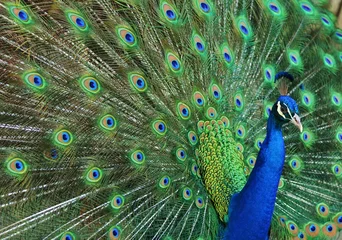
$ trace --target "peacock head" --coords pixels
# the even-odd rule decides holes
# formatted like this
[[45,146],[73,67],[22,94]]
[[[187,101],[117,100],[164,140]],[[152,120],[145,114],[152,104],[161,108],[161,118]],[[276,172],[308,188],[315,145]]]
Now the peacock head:
[[300,120],[298,106],[295,100],[291,98],[292,97],[285,95],[281,95],[277,100],[272,109],[272,113],[273,113],[277,121],[282,124],[290,122],[294,124],[295,126],[299,128],[300,132],[304,131],[303,130],[303,127]]

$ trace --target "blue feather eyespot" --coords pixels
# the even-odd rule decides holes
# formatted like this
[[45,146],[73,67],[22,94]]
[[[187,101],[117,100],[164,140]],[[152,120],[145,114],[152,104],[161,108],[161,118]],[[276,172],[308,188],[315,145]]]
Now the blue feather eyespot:
[[304,233],[300,231],[297,236],[299,239],[306,239],[306,237]]
[[289,62],[290,63],[292,67],[297,68],[301,67],[302,65],[302,61],[300,56],[299,51],[295,50],[288,50],[287,53],[288,58]]
[[298,157],[296,156],[290,159],[292,160],[289,161],[289,165],[293,171],[297,172],[301,170],[303,167],[303,161]]
[[221,90],[217,84],[213,84],[211,85],[209,90],[211,95],[213,99],[217,101],[221,100],[222,96],[222,94]]
[[230,121],[229,120],[226,116],[222,116],[221,119],[222,123],[223,121],[224,126],[228,128],[229,126],[230,128]]
[[306,12],[312,12],[312,9],[309,5],[305,4],[301,4],[301,8]]
[[178,148],[176,151],[176,156],[179,161],[184,162],[186,160],[187,156],[187,154],[184,148]]
[[197,123],[197,128],[199,133],[202,133],[204,130],[204,122],[205,121],[201,120]]
[[28,170],[28,167],[26,163],[23,159],[19,158],[15,157],[17,158],[13,158],[6,161],[6,166],[9,174],[16,176],[20,176],[26,174]]
[[98,183],[102,178],[103,174],[101,169],[96,167],[92,167],[94,168],[90,168],[86,173],[86,181],[89,183]]
[[118,194],[119,195],[116,195],[112,198],[111,203],[111,207],[115,210],[119,210],[124,204],[125,199],[124,198],[123,196]]
[[167,52],[166,57],[166,62],[169,68],[172,72],[176,74],[180,74],[183,70],[183,68],[181,62],[178,57],[174,54],[170,52]]
[[134,163],[140,165],[144,164],[145,160],[145,156],[143,152],[141,150],[137,150],[135,151],[131,154],[130,158],[133,162]]
[[118,226],[114,226],[110,228],[109,233],[109,239],[112,240],[116,240],[120,239],[121,233],[122,232],[121,228],[118,227]]
[[43,90],[46,86],[46,82],[44,78],[38,73],[34,72],[30,72],[32,73],[28,73],[24,74],[23,78],[25,83],[30,87],[35,90]]
[[328,217],[329,213],[329,209],[328,205],[327,205],[324,203],[320,203],[316,205],[316,211],[319,216],[324,218]]
[[298,226],[292,221],[287,221],[286,224],[286,226],[289,232],[292,236],[296,236],[297,235],[299,230],[298,231]]
[[279,6],[278,8],[277,4],[271,2],[269,5],[269,9],[273,12],[275,13],[279,13],[280,11]]
[[178,20],[178,14],[174,7],[167,2],[165,1],[160,4],[160,10],[164,19],[167,20],[165,21],[172,24],[176,24]]
[[322,230],[323,234],[330,238],[334,237],[335,235],[336,237],[337,232],[337,228],[335,224],[331,222],[328,222],[323,225],[325,226],[322,226]]
[[334,223],[335,223],[337,227],[342,228],[342,212],[340,212],[336,214],[332,219]]
[[169,187],[171,183],[171,178],[168,176],[164,176],[159,180],[159,184],[158,184],[160,188],[165,189]]
[[66,12],[68,21],[79,31],[84,32],[85,32],[89,30],[89,26],[88,25],[84,18],[78,14],[73,12]]
[[177,105],[177,110],[178,114],[183,120],[187,120],[191,117],[191,113],[190,109],[185,103],[179,102]]
[[51,149],[44,150],[43,155],[45,159],[53,161],[57,160],[59,157],[59,155],[57,149],[53,148]]
[[206,112],[206,117],[211,120],[212,120],[216,119],[217,115],[217,112],[215,108],[211,107],[209,107]]
[[245,40],[250,40],[253,35],[252,29],[248,20],[245,16],[240,16],[236,19],[237,25],[237,27],[240,33]]
[[130,84],[133,88],[135,90],[138,92],[145,92],[147,89],[147,83],[145,79],[142,75],[135,73],[129,73],[128,76]]
[[342,30],[341,29],[337,29],[335,34],[337,38],[341,40],[342,38]]
[[196,91],[193,95],[193,102],[194,102],[196,107],[201,108],[205,105],[205,100],[203,94],[198,91]]
[[194,161],[191,165],[191,171],[192,175],[197,176],[197,173],[199,169],[198,170],[198,166]]
[[242,144],[238,142],[237,144],[236,142],[236,147],[239,152],[243,153],[244,152],[244,148]]
[[76,236],[71,232],[66,232],[61,236],[60,240],[75,240],[76,238]]
[[313,133],[308,130],[304,130],[301,134],[300,136],[302,141],[306,147],[307,145],[309,148],[312,144],[313,146],[314,141],[314,137]]
[[188,200],[190,200],[192,197],[192,190],[188,187],[184,187],[182,193],[183,199]]
[[336,139],[338,142],[338,143],[342,144],[342,127],[341,127],[337,129],[336,134]]
[[324,54],[323,58],[325,66],[327,66],[329,68],[333,68],[337,65],[336,64],[335,60],[333,56],[329,54]]
[[243,110],[244,106],[244,102],[242,92],[238,91],[234,96],[234,100],[235,110],[239,111]]
[[29,14],[26,9],[24,9],[20,6],[10,6],[9,9],[9,11],[13,17],[21,23],[25,24],[26,25],[32,23],[32,20]]
[[201,55],[204,56],[205,51],[206,49],[206,45],[203,39],[200,35],[195,32],[193,32],[191,39],[192,45],[196,52]]
[[254,145],[254,146],[257,150],[261,150],[260,149],[264,140],[262,137],[257,137],[259,138],[256,138]]
[[330,20],[329,19],[326,15],[322,16],[321,19],[322,23],[326,26],[330,26],[331,24]]
[[307,234],[311,237],[315,237],[319,235],[320,231],[320,229],[318,225],[319,224],[317,224],[313,222],[309,222],[309,223],[305,225],[305,230],[306,234]]
[[193,131],[189,131],[188,135],[188,139],[191,145],[193,145],[193,146],[197,144],[198,141],[196,133]]
[[234,57],[233,53],[227,44],[223,44],[220,49],[220,51],[222,55],[222,59],[226,66],[229,68],[233,65],[234,61]]
[[281,216],[277,218],[279,219],[278,220],[281,226],[285,227],[286,226],[286,222],[287,218],[285,216]]
[[341,177],[342,175],[342,165],[338,163],[336,164],[334,164],[331,169],[332,169],[333,174],[337,177]]
[[81,86],[84,91],[91,94],[97,94],[100,90],[100,86],[99,81],[92,77],[84,77],[80,79]]
[[246,130],[244,125],[241,124],[237,126],[236,131],[236,137],[242,139],[244,139],[246,136]]
[[128,28],[129,27],[123,26],[119,26],[116,28],[116,32],[119,38],[121,44],[126,47],[131,48],[136,47],[137,45],[137,38],[133,31]]
[[202,209],[204,206],[204,200],[202,196],[197,196],[195,202],[197,208]]
[[246,161],[247,165],[251,168],[254,168],[256,161],[256,157],[253,155],[251,155],[247,157],[245,161]]
[[161,136],[164,136],[165,135],[167,131],[167,127],[166,123],[162,120],[155,120],[152,124],[152,128],[155,133]]
[[338,107],[342,106],[342,101],[341,94],[336,92],[332,92],[331,97],[331,101],[334,106]]
[[116,119],[110,114],[106,114],[105,116],[101,117],[100,121],[98,122],[101,124],[99,124],[102,129],[111,131],[115,129],[117,124]]
[[67,146],[71,144],[73,140],[73,136],[70,131],[66,130],[59,130],[55,135],[54,139],[56,143],[63,146]]

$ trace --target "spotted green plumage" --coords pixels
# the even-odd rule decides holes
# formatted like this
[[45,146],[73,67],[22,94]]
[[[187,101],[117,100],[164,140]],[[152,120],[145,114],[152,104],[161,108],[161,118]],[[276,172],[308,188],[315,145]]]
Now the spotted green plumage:
[[342,204],[342,159],[342,90],[341,86],[342,52],[342,30],[336,27],[334,16],[322,8],[324,1],[240,0],[139,1],[135,0],[55,1],[7,1],[0,2],[0,177],[0,239],[181,239],[216,239],[228,219],[231,196],[242,189],[255,166],[255,162],[266,133],[266,122],[272,107],[279,95],[274,79],[278,71],[287,71],[296,78],[287,91],[299,105],[304,131],[300,134],[290,123],[283,127],[286,150],[285,164],[280,182],[270,233],[270,239],[291,239],[303,235],[308,239],[336,239],[341,234]]

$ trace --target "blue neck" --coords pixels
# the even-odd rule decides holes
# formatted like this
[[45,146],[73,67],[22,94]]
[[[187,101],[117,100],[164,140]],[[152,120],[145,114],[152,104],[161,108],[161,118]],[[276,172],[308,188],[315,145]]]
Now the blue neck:
[[280,124],[276,120],[271,112],[267,126],[267,134],[259,152],[254,169],[252,171],[246,184],[240,193],[234,195],[231,200],[229,208],[229,220],[228,225],[225,231],[225,239],[233,240],[238,239],[258,239],[262,240],[266,239],[272,218],[278,186],[284,163],[285,155],[285,147]]

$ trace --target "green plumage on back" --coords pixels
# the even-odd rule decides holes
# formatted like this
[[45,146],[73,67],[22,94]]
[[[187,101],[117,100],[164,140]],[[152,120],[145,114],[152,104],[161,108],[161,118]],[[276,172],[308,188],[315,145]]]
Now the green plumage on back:
[[253,169],[266,132],[266,121],[279,94],[274,81],[277,73],[283,71],[291,73],[295,79],[288,89],[289,94],[299,103],[304,130],[300,135],[290,124],[283,127],[286,150],[285,164],[279,186],[269,239],[337,239],[342,229],[342,86],[341,82],[342,60],[342,30],[335,26],[336,17],[322,8],[324,1],[242,0],[163,0],[141,1],[132,0],[48,1],[23,0],[0,2],[0,162],[0,239],[219,239],[228,220],[231,197],[245,186]]

